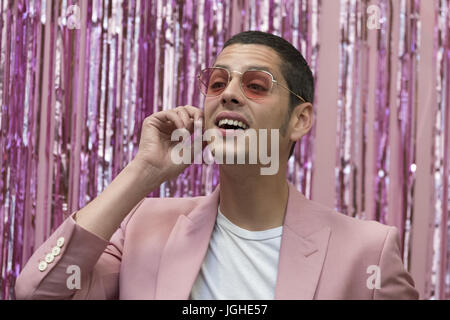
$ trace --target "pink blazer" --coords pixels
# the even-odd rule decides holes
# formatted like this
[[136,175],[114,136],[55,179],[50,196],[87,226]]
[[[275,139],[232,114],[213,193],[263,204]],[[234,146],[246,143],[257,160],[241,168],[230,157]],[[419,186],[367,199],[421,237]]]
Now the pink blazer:
[[[214,227],[219,199],[219,186],[208,196],[189,198],[147,198],[141,201],[124,220],[109,242],[98,237],[76,224],[72,215],[35,251],[16,280],[15,290],[17,299],[189,299],[190,292],[208,248],[209,240]],[[349,217],[308,199],[289,183],[289,195],[282,236],[275,295],[275,299],[419,299],[413,280],[403,267],[399,246],[399,235],[397,229],[372,221],[364,221]],[[67,285],[68,279],[76,273],[69,266],[78,266],[81,274],[79,289]],[[380,281],[376,281],[377,274]]]

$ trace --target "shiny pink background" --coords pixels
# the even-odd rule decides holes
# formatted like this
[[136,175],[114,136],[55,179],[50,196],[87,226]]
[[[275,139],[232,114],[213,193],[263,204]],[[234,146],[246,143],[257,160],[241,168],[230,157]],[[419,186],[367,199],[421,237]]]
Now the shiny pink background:
[[[0,299],[12,299],[15,277],[31,254],[70,213],[84,206],[103,190],[136,153],[143,119],[154,112],[187,104],[202,107],[202,98],[195,84],[195,75],[202,68],[210,65],[228,37],[243,30],[262,30],[283,36],[303,53],[316,78],[315,125],[297,146],[288,168],[288,177],[307,197],[334,208],[342,213],[362,219],[374,219],[401,229],[404,264],[410,270],[423,299],[450,299],[450,277],[448,237],[450,158],[450,25],[449,18],[450,0],[235,0],[175,1],[119,0],[65,1],[37,0],[1,1],[0,49],[0,250]],[[186,170],[177,180],[164,184],[150,196],[196,196],[210,193],[218,182],[217,166],[195,165]],[[370,5],[375,5],[375,13],[366,11]]]

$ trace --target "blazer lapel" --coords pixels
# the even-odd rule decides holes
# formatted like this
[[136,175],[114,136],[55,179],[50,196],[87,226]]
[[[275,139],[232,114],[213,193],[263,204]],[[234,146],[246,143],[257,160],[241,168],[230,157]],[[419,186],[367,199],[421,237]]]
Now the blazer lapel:
[[[319,215],[314,215],[321,207],[304,197],[293,185],[289,183],[289,195],[284,224],[279,258],[277,282],[275,292],[275,299],[313,299],[320,276],[327,250],[331,229],[328,225],[323,225]],[[212,194],[204,198],[200,204],[188,215],[180,215],[169,237],[161,257],[156,286],[155,299],[188,299],[191,290],[209,246],[209,241],[215,224],[219,199],[219,185]]]
[[155,298],[160,300],[171,299],[177,300],[184,299],[188,299],[191,290],[207,251],[217,215],[217,209],[219,198],[219,186],[217,186],[214,192],[208,196],[204,198],[200,204],[186,216],[180,215],[169,237],[162,254],[157,278]]
[[327,250],[331,229],[328,225],[323,225],[319,215],[314,212],[321,208],[302,195],[293,185],[289,183],[289,195],[284,224],[279,258],[277,282],[275,292],[275,299],[313,299],[320,276]]

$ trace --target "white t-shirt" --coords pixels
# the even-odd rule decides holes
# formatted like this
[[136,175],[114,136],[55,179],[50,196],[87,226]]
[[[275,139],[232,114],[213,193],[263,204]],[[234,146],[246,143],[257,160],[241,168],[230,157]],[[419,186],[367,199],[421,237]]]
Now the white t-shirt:
[[241,299],[264,299],[269,300],[274,298],[275,288],[282,231],[282,226],[262,231],[251,231],[238,227],[226,218],[218,208],[218,214],[207,252],[191,292],[190,299],[198,300]]

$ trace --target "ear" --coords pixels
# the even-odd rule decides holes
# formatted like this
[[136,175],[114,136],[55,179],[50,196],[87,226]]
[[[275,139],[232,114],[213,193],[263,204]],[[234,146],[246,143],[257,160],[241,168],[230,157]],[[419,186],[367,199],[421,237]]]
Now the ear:
[[304,103],[298,104],[292,112],[290,123],[290,141],[298,141],[306,134],[307,134],[312,127],[314,122],[313,115],[313,107],[311,103],[308,102]]

